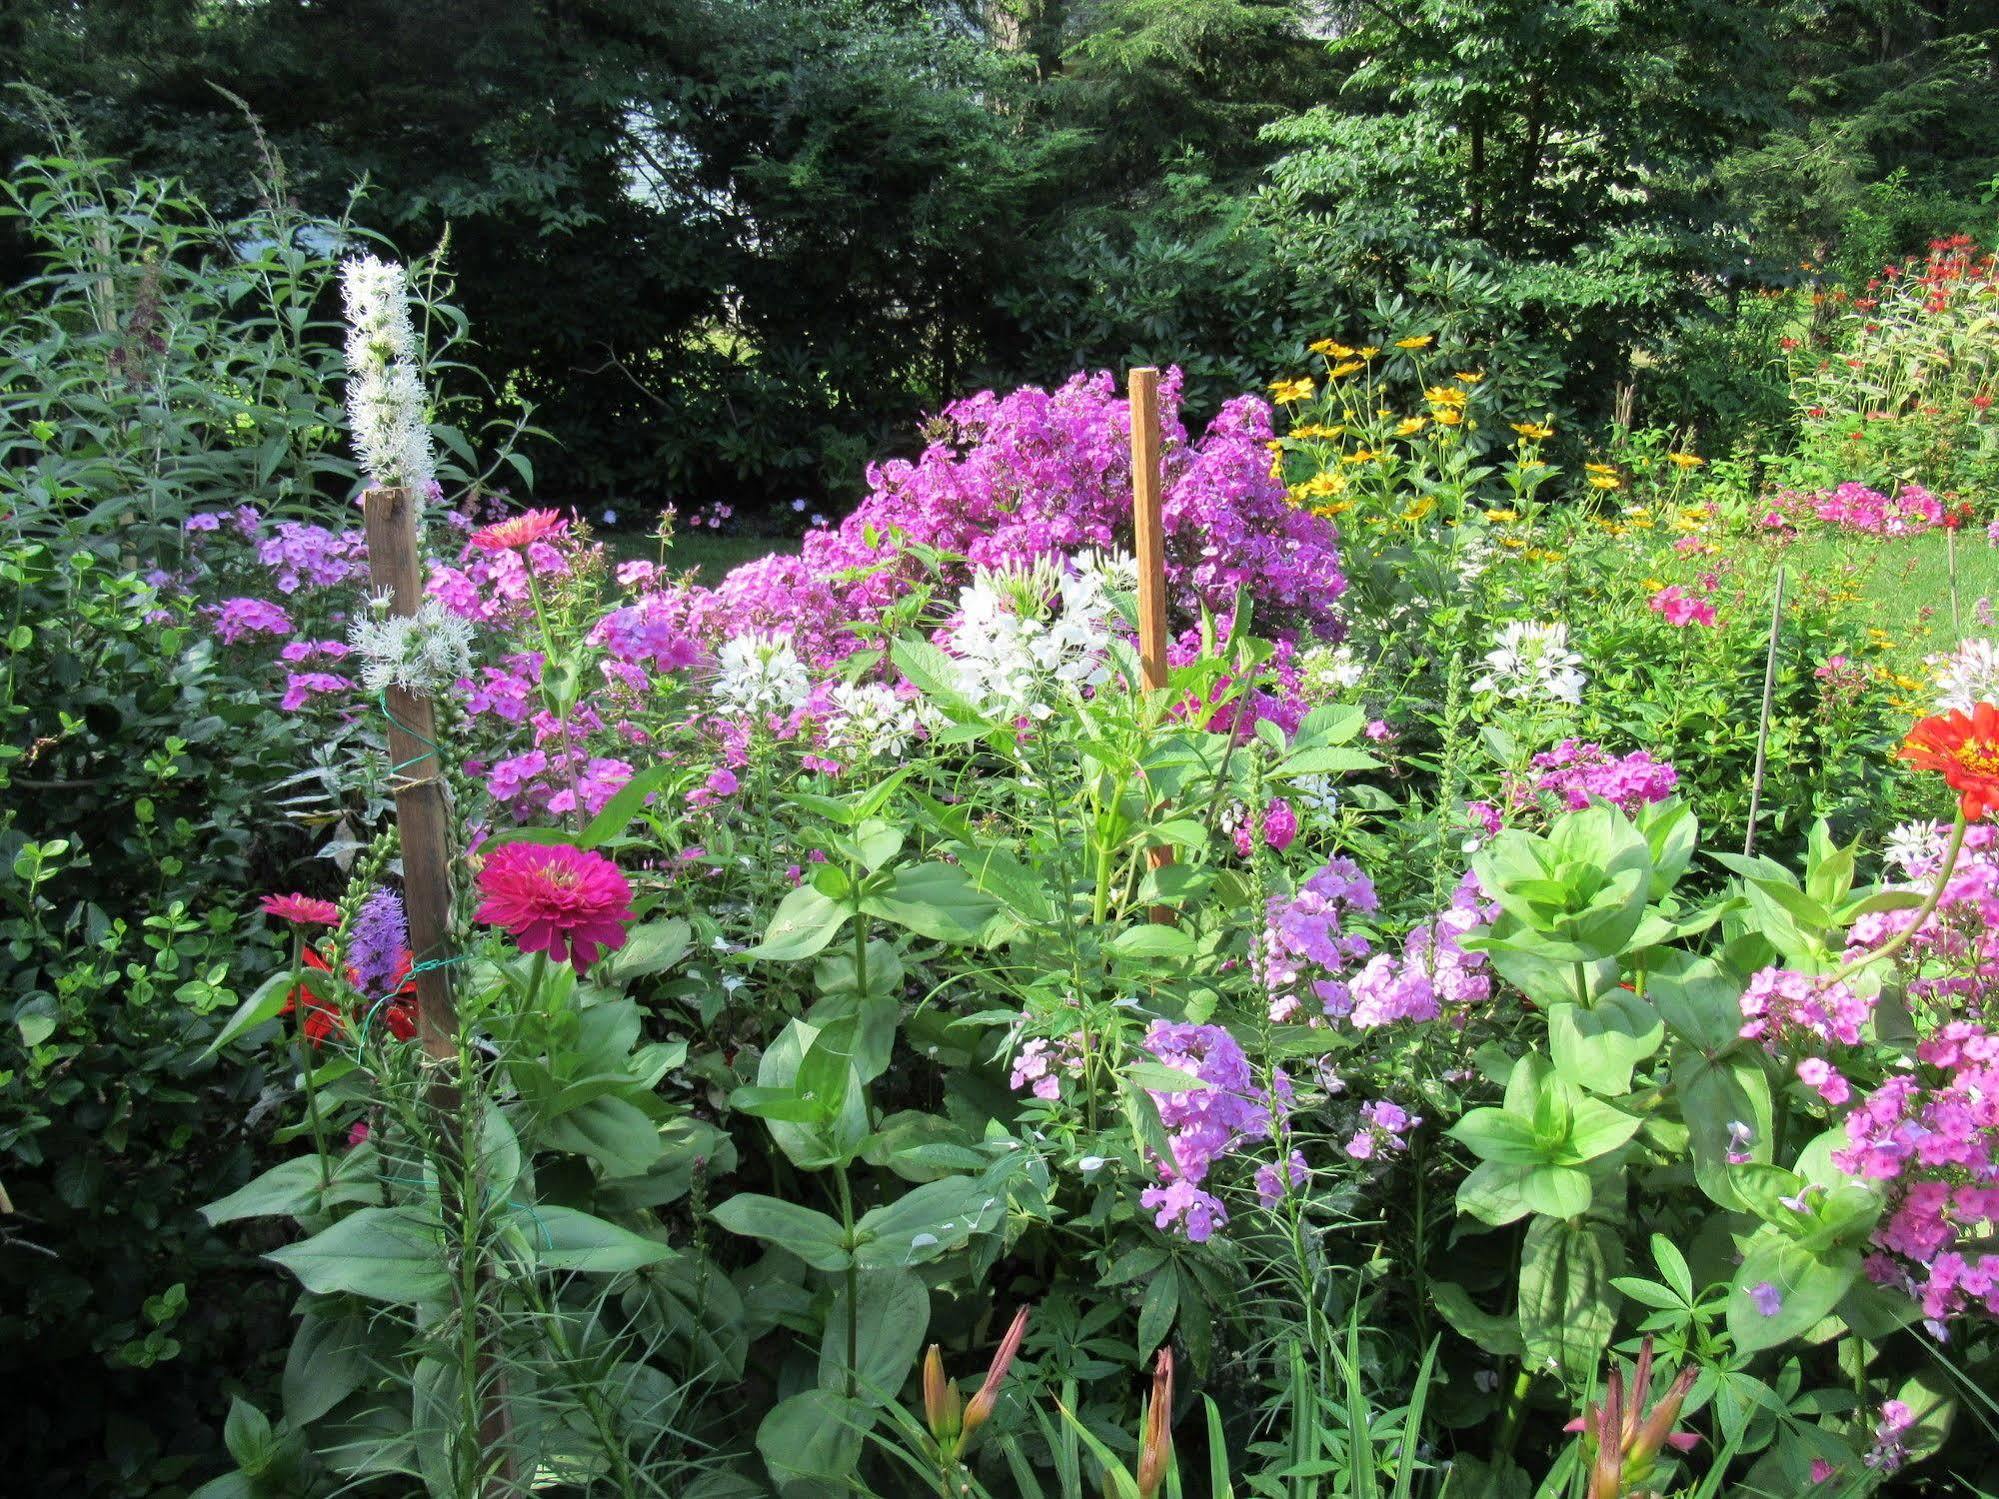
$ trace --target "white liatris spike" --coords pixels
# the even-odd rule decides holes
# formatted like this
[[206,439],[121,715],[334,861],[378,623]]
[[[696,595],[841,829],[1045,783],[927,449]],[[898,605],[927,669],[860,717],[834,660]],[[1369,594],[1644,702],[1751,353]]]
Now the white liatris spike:
[[426,598],[413,616],[364,616],[351,627],[349,641],[361,662],[361,681],[367,690],[378,694],[393,686],[419,696],[435,696],[471,671],[471,622],[447,611],[437,599]]
[[435,465],[427,418],[427,396],[416,362],[416,338],[409,314],[407,273],[401,265],[364,255],[343,263],[343,291],[349,333],[345,351],[349,372],[347,399],[352,440],[360,463],[374,487],[402,487],[419,494],[433,482]]

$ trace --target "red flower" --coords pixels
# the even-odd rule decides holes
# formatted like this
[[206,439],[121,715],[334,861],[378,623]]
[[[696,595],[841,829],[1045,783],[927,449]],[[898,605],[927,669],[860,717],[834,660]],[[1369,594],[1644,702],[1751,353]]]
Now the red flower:
[[333,926],[339,923],[339,910],[334,902],[308,897],[302,894],[293,893],[284,895],[267,895],[262,899],[261,908],[264,914],[301,926],[319,925]]
[[557,960],[570,962],[579,975],[598,959],[601,949],[615,950],[625,944],[627,924],[634,919],[629,884],[613,862],[599,854],[564,845],[541,845],[515,842],[502,845],[488,857],[476,880],[485,897],[475,919],[507,929],[524,953],[545,952]]
[[567,523],[558,511],[551,509],[529,510],[520,515],[485,527],[473,533],[469,540],[471,546],[486,552],[497,552],[524,548],[566,528]]
[[[292,1014],[302,1001],[307,1008],[303,1028],[307,1041],[316,1049],[346,1030],[346,1016],[337,1002],[315,990],[310,984],[301,983],[289,993],[280,1014]],[[416,985],[410,974],[414,958],[406,949],[395,974],[389,998],[371,1012],[397,1040],[408,1040],[416,1034],[417,1022],[414,1000]],[[317,951],[307,947],[303,953],[303,963],[321,973],[331,973],[331,968]],[[354,982],[351,969],[348,982]]]
[[1999,808],[1999,708],[1989,702],[1977,702],[1970,713],[1951,711],[1918,722],[1902,746],[1899,754],[1920,769],[1938,771],[1952,789],[1959,792],[1961,813],[1969,821],[1979,820]]

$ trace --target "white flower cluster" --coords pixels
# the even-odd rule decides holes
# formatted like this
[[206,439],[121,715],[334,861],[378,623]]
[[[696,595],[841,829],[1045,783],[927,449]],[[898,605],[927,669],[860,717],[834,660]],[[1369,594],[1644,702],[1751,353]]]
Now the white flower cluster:
[[1289,794],[1293,803],[1307,822],[1316,826],[1326,825],[1335,816],[1341,803],[1337,780],[1333,775],[1320,773],[1294,777],[1289,784]]
[[400,487],[419,493],[433,481],[435,466],[427,417],[427,398],[417,363],[416,339],[409,315],[407,276],[403,266],[368,255],[343,262],[343,292],[349,331],[345,352],[349,372],[347,399],[352,438],[360,465],[375,487]]
[[413,616],[365,614],[350,629],[349,642],[361,662],[360,679],[368,692],[379,693],[393,686],[420,696],[434,696],[471,672],[471,622],[445,609],[439,600],[427,597]]
[[1948,841],[1948,831],[1945,825],[1936,822],[1912,821],[1895,826],[1883,844],[1883,856],[1885,864],[1899,869],[1904,879],[1913,882],[1933,880],[1941,864]]
[[1298,660],[1302,696],[1312,702],[1332,700],[1360,686],[1366,675],[1367,667],[1358,657],[1352,644],[1342,644],[1336,647],[1320,645],[1308,649]]
[[1965,638],[1953,653],[1928,657],[1928,663],[1935,672],[1936,701],[1939,711],[1958,711],[1970,713],[1979,701],[1999,703],[1999,644],[1988,638]]
[[826,744],[830,750],[856,758],[899,759],[906,751],[919,722],[915,705],[899,696],[892,688],[880,683],[842,683],[829,693],[832,710],[826,733]]
[[1566,625],[1516,621],[1502,628],[1495,648],[1484,657],[1486,672],[1473,683],[1473,691],[1493,693],[1519,702],[1543,698],[1571,704],[1579,703],[1587,677],[1580,669],[1583,657],[1568,648]]
[[812,689],[807,669],[797,655],[789,635],[748,631],[730,638],[717,652],[718,672],[711,689],[714,696],[729,709],[745,714],[795,711],[805,703]]
[[955,689],[988,712],[1045,719],[1055,712],[1049,700],[1101,686],[1111,678],[1108,654],[1118,618],[1112,595],[1127,576],[1135,586],[1135,566],[1126,558],[1085,552],[1070,569],[1043,562],[1028,570],[977,570],[972,583],[962,591],[948,646],[957,666]]

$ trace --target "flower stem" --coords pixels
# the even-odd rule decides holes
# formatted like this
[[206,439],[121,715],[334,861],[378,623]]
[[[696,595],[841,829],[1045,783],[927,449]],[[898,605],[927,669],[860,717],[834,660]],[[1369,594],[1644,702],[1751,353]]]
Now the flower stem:
[[1913,937],[1939,905],[1962,849],[1968,827],[1967,818],[1960,807],[1933,887],[1910,921],[1888,943],[1837,969],[1829,982],[1841,982],[1866,967],[1899,952]]

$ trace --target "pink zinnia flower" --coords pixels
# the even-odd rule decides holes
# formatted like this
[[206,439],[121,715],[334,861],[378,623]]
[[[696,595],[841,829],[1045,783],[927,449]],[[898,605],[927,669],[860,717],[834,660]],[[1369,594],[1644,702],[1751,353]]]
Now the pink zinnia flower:
[[536,509],[485,527],[473,533],[469,540],[471,546],[481,551],[494,552],[522,549],[566,528],[567,523],[558,511],[551,509]]
[[264,914],[302,926],[313,925],[335,926],[339,922],[339,910],[334,902],[292,893],[281,895],[267,895],[262,899],[261,908]]
[[557,960],[570,962],[579,975],[597,960],[601,950],[615,950],[626,942],[626,924],[635,919],[629,884],[613,862],[599,854],[564,845],[542,845],[506,843],[489,855],[476,881],[484,896],[475,919],[507,929],[524,953],[545,952]]

